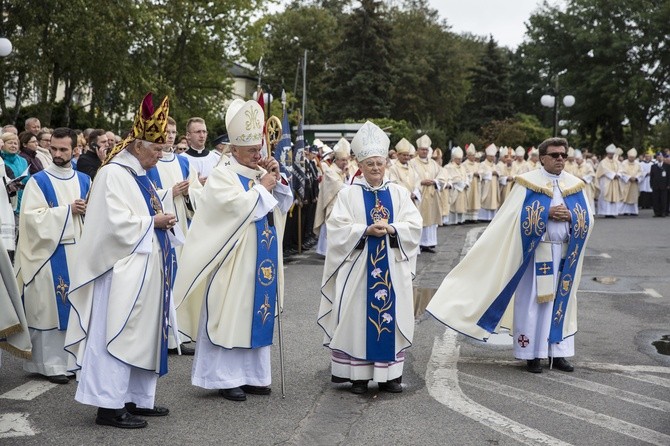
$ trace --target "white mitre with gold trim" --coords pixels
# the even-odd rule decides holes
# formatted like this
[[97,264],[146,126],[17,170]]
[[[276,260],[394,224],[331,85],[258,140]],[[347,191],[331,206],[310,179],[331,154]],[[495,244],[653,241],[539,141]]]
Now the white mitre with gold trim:
[[225,118],[227,130],[231,144],[237,146],[253,146],[262,144],[263,136],[264,114],[263,110],[257,101],[250,100],[246,102],[236,98],[229,106]]
[[362,161],[368,158],[377,156],[385,158],[388,156],[388,151],[390,143],[390,139],[382,129],[370,121],[366,121],[356,134],[351,143],[351,147],[358,161]]

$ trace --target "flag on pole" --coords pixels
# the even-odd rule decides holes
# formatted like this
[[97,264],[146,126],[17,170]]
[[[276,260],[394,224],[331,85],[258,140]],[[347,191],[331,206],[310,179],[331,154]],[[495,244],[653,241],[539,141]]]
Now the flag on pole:
[[305,147],[303,131],[303,120],[301,116],[298,128],[295,144],[293,150],[293,177],[292,186],[294,191],[294,195],[301,201],[303,201],[305,196],[305,183],[306,177],[304,165],[304,151]]
[[287,111],[284,105],[283,109],[282,128],[282,135],[275,148],[274,156],[279,164],[281,173],[285,175],[287,181],[291,181],[292,167],[290,158],[291,142],[290,128]]

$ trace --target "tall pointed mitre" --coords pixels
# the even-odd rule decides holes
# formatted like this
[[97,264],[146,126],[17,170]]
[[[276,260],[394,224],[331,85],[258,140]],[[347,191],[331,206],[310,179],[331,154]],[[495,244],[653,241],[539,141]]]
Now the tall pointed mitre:
[[257,101],[250,100],[246,102],[236,98],[229,106],[225,116],[226,126],[231,144],[237,146],[253,146],[262,144],[263,137],[264,113],[262,108]]
[[469,155],[474,155],[476,152],[476,148],[474,144],[472,143],[470,143],[470,144],[466,146],[466,154]]
[[104,162],[103,165],[109,162],[115,156],[127,147],[133,140],[137,139],[158,144],[165,144],[167,140],[167,124],[169,112],[169,100],[166,95],[158,107],[154,108],[152,92],[148,92],[144,97],[135,116],[132,128],[128,136],[116,145],[110,152]]
[[518,156],[524,156],[525,154],[525,150],[522,146],[518,146],[515,150],[515,155]]
[[616,147],[614,144],[610,144],[605,148],[606,153],[611,154],[609,153],[613,154],[616,153]]
[[390,143],[389,138],[381,128],[370,121],[368,121],[358,130],[351,143],[351,147],[356,157],[357,161],[362,161],[368,158],[377,156],[385,158],[388,156],[388,151]]
[[417,148],[430,148],[432,143],[431,139],[426,135],[422,136],[416,140],[416,144]]
[[455,146],[457,147],[452,148],[451,153],[451,158],[458,158],[462,159],[464,154],[462,148],[459,147],[459,146]]
[[349,142],[346,138],[342,137],[337,143],[334,149],[334,155],[336,159],[349,159],[351,152],[351,147]]
[[405,138],[402,138],[395,146],[395,148],[398,154],[410,154],[413,148],[412,144]]
[[493,143],[486,147],[485,152],[487,156],[494,156],[497,154],[498,150],[496,146]]

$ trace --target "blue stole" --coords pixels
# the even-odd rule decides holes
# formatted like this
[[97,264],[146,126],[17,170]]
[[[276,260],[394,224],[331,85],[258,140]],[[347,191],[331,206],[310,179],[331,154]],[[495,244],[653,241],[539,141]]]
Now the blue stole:
[[[161,248],[161,255],[163,271],[162,309],[161,330],[161,350],[159,370],[159,376],[163,376],[167,373],[168,363],[168,342],[169,306],[172,282],[172,262],[173,252],[170,241],[167,234],[167,230],[154,227],[154,231]],[[140,189],[149,211],[149,215],[153,217],[158,213],[163,211],[161,203],[149,177],[145,175],[139,176],[129,170],[132,174]]]
[[[251,339],[251,349],[271,345],[273,337],[275,309],[277,298],[277,273],[278,257],[277,236],[275,226],[270,226],[267,215],[255,222],[256,232],[257,249],[255,270],[256,274],[252,320]],[[255,185],[253,180],[237,174],[246,192]]]
[[[367,298],[366,351],[366,360],[378,362],[392,362],[396,360],[395,349],[395,294],[390,274],[388,257],[390,253],[386,237],[379,237],[367,236],[368,255],[367,268]],[[367,226],[382,219],[393,222],[393,205],[390,192],[388,188],[373,191],[362,188],[366,214]]]
[[[56,298],[59,326],[58,324],[58,330],[63,331],[67,329],[69,315],[71,304],[67,298],[70,284],[69,273],[66,254],[64,245],[59,243],[49,260],[51,268]],[[45,170],[34,174],[33,177],[44,196],[50,208],[59,206],[57,196],[49,175]],[[86,199],[90,188],[90,178],[88,175],[75,171],[72,176],[77,176],[79,182],[80,194],[80,199]],[[62,231],[64,231],[70,214],[69,213]]]
[[534,257],[534,252],[546,230],[546,223],[549,217],[549,210],[552,198],[543,193],[527,189],[526,196],[522,207],[520,219],[520,227],[523,255],[521,265],[508,283],[481,317],[476,324],[490,333],[494,332],[510,301],[517,288],[518,284],[527,268],[529,263]]
[[[146,175],[156,189],[162,189],[162,182],[157,168],[155,165],[154,167],[146,171]],[[188,179],[189,171],[189,163],[186,158],[175,155],[175,156],[179,163],[182,174],[184,180]],[[171,246],[171,261],[172,275],[171,286],[173,286],[176,275],[177,267],[177,258],[175,249]],[[186,223],[190,224],[190,221]]]
[[557,343],[563,340],[563,328],[565,317],[564,317],[573,284],[578,261],[585,244],[586,238],[591,225],[590,219],[583,193],[576,193],[564,198],[565,204],[572,214],[570,237],[565,260],[561,264],[561,268],[556,295],[554,301],[552,321],[550,330],[549,339],[549,343]]

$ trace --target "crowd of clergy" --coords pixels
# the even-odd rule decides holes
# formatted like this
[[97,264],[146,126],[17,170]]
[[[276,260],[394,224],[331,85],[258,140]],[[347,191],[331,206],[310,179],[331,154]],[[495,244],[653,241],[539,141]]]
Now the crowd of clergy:
[[[164,416],[168,410],[154,404],[156,378],[167,372],[166,350],[195,355],[192,384],[219,391],[226,400],[244,401],[247,394],[269,394],[273,326],[265,323],[279,313],[283,296],[283,258],[311,249],[326,257],[319,320],[331,353],[333,382],[352,382],[354,393],[364,393],[370,380],[379,382],[381,390],[400,393],[404,350],[410,345],[413,331],[411,279],[419,253],[434,254],[438,248],[437,227],[492,221],[520,176],[542,168],[537,148],[486,146],[482,153],[472,144],[452,148],[446,155],[424,134],[413,143],[403,138],[391,149],[386,133],[368,121],[351,141],[344,137],[329,144],[314,139],[305,152],[303,189],[298,195],[277,161],[261,154],[263,134],[256,102],[235,100],[226,113],[227,134],[210,139],[204,119],[195,117],[187,121],[183,138],[177,138],[177,123],[169,117],[167,97],[155,110],[150,95],[141,105],[131,133],[123,138],[103,130],[46,129],[33,117],[21,133],[13,126],[3,127],[0,172],[6,187],[0,188],[0,220],[3,247],[0,268],[5,285],[0,296],[0,347],[25,358],[24,371],[40,374],[55,383],[66,384],[78,374],[78,402],[99,407],[97,423],[127,428],[145,427],[146,423],[134,416]],[[656,217],[667,217],[670,153],[626,152],[610,144],[602,160],[585,150],[568,149],[564,170],[581,180],[590,208],[602,217],[637,216],[640,208],[653,208]],[[337,321],[332,311],[345,290],[363,295],[375,287],[378,306],[347,307]],[[359,269],[352,252],[371,258],[374,269]],[[249,302],[260,303],[257,323],[254,306],[240,303],[242,293]],[[378,332],[366,335],[366,315]],[[111,295],[121,310],[106,309]],[[382,280],[384,267],[397,282]],[[257,283],[242,291],[238,283]],[[386,310],[396,304],[395,318]],[[396,254],[395,263],[382,260]],[[368,222],[366,214],[378,215]]]

